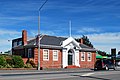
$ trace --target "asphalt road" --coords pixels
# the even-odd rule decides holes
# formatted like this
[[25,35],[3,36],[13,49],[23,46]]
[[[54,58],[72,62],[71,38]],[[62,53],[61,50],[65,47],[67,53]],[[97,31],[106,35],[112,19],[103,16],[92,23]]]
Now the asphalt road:
[[115,70],[117,71],[112,70],[106,71],[101,71],[85,70],[63,70],[59,71],[61,70],[57,71],[40,71],[34,70],[30,71],[26,70],[26,71],[13,70],[12,72],[12,70],[2,71],[1,69],[0,74],[0,80],[120,80],[120,70]]

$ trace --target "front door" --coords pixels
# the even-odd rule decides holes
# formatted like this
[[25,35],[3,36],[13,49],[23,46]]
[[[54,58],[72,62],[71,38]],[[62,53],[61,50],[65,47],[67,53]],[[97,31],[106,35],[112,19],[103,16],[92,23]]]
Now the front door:
[[72,65],[72,62],[73,58],[72,60],[73,56],[74,55],[68,54],[68,65]]

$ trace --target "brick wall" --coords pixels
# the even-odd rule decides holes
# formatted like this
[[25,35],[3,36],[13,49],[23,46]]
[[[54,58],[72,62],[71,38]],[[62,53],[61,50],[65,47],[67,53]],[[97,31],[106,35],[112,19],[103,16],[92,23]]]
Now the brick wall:
[[92,60],[90,61],[87,60],[87,56],[88,56],[86,51],[85,53],[85,61],[81,61],[81,51],[80,53],[79,57],[80,55],[80,61],[79,59],[80,63],[80,68],[94,68],[94,65],[96,60],[96,56],[95,52],[92,52]]
[[[62,62],[62,57],[61,59],[62,55],[62,54],[60,50],[58,50],[58,61],[54,61],[53,58],[53,50],[55,49],[48,49],[49,51],[49,60],[43,60],[43,49],[40,49],[40,67],[45,68],[61,68]],[[36,47],[34,50],[34,61],[37,66],[38,60],[38,49]]]

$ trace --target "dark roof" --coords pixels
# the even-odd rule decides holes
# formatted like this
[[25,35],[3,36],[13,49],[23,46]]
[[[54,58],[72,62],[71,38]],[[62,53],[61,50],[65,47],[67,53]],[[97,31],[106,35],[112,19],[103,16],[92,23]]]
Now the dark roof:
[[[41,46],[40,44],[41,48],[51,48],[58,49],[62,49],[62,45],[61,47],[62,41],[63,41],[67,39],[68,38],[63,37],[59,37],[46,35],[42,35],[40,36],[41,38],[40,42]],[[96,49],[90,47],[84,44],[81,44],[80,42],[79,46],[81,47],[80,51],[96,51]],[[29,47],[35,47],[36,46],[37,48],[36,41],[37,43],[36,38],[32,38],[34,39],[29,40],[27,45],[24,46]]]
[[[67,39],[68,38],[58,37],[54,36],[42,35],[41,37],[40,44],[45,45],[50,45],[57,46],[61,46],[61,42]],[[32,45],[36,44],[36,39],[35,38],[33,39],[28,41],[28,45]]]
[[79,43],[81,44],[78,45],[82,48],[83,48],[94,49],[84,44]]
[[28,44],[26,45],[32,45],[36,44],[36,39],[34,39],[36,38],[32,39],[27,42]]
[[53,36],[43,35],[43,36],[40,43],[46,45],[52,45],[57,46],[61,46],[61,42],[67,39],[68,38],[59,37]]
[[94,48],[92,48],[84,44],[81,44],[80,42],[80,47],[81,47],[80,51],[98,51]]

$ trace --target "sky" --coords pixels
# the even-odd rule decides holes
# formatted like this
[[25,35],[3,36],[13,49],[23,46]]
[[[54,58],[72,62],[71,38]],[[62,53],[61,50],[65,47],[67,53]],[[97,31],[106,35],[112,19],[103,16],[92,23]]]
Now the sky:
[[[76,38],[80,38],[83,35],[88,36],[88,37],[96,49],[108,52],[109,54],[111,48],[116,48],[118,52],[120,49],[120,4],[120,0],[48,0],[48,1],[43,7],[40,11],[40,33],[55,36],[60,36],[69,37],[69,22],[71,19],[72,25],[71,29],[72,37]],[[38,15],[40,6],[44,3],[45,0],[0,0],[0,52],[3,52],[11,49],[11,43],[13,39],[21,37],[21,31],[23,30],[27,30],[28,34],[29,37],[33,37],[37,35],[38,29]]]

